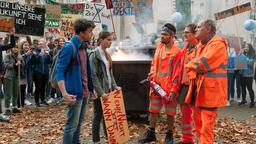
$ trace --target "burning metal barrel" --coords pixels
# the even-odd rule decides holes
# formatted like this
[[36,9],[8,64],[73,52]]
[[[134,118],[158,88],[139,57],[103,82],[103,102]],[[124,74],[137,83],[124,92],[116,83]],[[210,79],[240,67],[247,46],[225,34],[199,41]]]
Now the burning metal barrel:
[[113,60],[113,73],[116,81],[118,85],[122,87],[124,98],[125,107],[127,112],[133,112],[137,113],[142,112],[147,112],[148,110],[149,100],[148,96],[149,92],[149,84],[141,85],[139,83],[141,80],[146,79],[149,72],[150,71],[151,61],[155,48],[136,48],[138,49],[132,48],[134,49],[117,49],[117,51],[111,55]]
[[144,85],[140,85],[139,82],[144,79],[147,78],[147,74],[148,74],[150,70],[151,60],[128,60],[126,61],[113,61],[113,73],[116,81],[118,85],[122,87],[123,94],[124,96],[124,100],[126,111],[131,112],[147,112],[148,110],[149,98],[148,99],[149,90],[149,86],[148,84]]

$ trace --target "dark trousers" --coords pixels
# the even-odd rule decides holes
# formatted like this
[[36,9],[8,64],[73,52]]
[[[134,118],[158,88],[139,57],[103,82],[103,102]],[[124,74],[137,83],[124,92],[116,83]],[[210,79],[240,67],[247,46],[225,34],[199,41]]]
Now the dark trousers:
[[28,93],[32,94],[33,92],[33,75],[31,71],[30,70],[27,74],[27,93]]
[[228,100],[230,100],[230,98],[234,98],[234,89],[235,75],[234,73],[228,73]]
[[236,85],[237,93],[237,98],[241,98],[241,93],[242,89],[241,84],[241,74],[240,76],[239,71],[236,71],[235,74]]
[[249,93],[251,102],[254,103],[254,92],[252,87],[253,83],[253,77],[241,77],[242,94],[242,101],[246,102],[246,87]]
[[25,96],[26,92],[26,84],[22,85],[20,85],[20,96],[17,101],[18,107],[22,107],[20,106],[24,107]]
[[105,123],[103,116],[103,113],[100,99],[96,99],[94,100],[93,101],[93,109],[94,113],[93,117],[92,130],[93,142],[99,142],[100,140],[100,123],[103,122],[103,124],[104,132],[107,139],[107,135]]
[[45,102],[45,91],[48,80],[48,75],[46,74],[39,74],[35,73],[34,75],[33,73],[33,80],[35,84],[35,102],[38,106],[40,104],[39,101],[39,97],[41,101],[41,102]]

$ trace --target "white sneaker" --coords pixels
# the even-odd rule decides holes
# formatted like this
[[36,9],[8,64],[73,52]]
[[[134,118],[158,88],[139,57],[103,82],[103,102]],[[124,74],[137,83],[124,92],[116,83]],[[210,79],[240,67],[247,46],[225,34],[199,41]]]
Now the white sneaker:
[[237,102],[239,103],[243,101],[242,100],[241,98],[237,98]]
[[230,106],[230,101],[227,101],[227,105],[225,106]]
[[52,98],[51,98],[46,102],[49,104],[56,102],[56,99]]
[[234,101],[234,98],[230,98],[230,101]]
[[25,105],[29,106],[33,104],[28,100],[26,98],[24,102],[25,104]]

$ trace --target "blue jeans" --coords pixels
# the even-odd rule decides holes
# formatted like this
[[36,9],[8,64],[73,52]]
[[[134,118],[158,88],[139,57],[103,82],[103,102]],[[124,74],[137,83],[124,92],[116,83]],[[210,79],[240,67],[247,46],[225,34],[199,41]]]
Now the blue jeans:
[[235,75],[234,73],[228,73],[228,100],[230,100],[230,98],[234,98],[234,89]]
[[80,130],[82,122],[83,122],[86,110],[87,102],[87,97],[81,100],[76,102],[77,103],[73,105],[69,105],[68,107],[67,118],[68,116],[67,121],[65,125],[63,138],[62,143],[63,144],[80,144]]
[[237,94],[237,98],[240,99],[241,95],[242,88],[241,85],[241,74],[240,76],[239,71],[236,71],[235,74],[236,82]]

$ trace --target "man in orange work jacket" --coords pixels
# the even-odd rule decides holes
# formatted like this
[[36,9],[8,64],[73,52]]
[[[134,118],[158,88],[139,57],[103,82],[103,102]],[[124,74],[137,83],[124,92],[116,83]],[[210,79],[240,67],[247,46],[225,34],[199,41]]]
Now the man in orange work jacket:
[[186,64],[194,58],[195,58],[195,51],[196,51],[195,47],[198,43],[198,41],[195,36],[196,25],[194,24],[190,24],[185,27],[183,34],[185,41],[185,45],[181,52],[179,53],[175,56],[173,61],[177,61],[174,64],[173,76],[169,78],[170,94],[170,101],[173,101],[177,99],[178,104],[180,104],[181,111],[182,115],[181,120],[182,133],[181,142],[178,143],[181,144],[193,144],[194,142],[193,125],[192,115],[193,107],[190,103],[185,103],[185,99],[188,92],[189,84],[189,79],[187,74],[187,70],[185,68],[185,64]]
[[[167,83],[168,77],[172,76],[172,60],[175,55],[179,52],[179,48],[178,46],[174,41],[174,37],[176,32],[176,28],[171,24],[167,23],[162,27],[161,34],[161,41],[157,46],[155,55],[152,61],[151,69],[149,75],[149,79],[157,83],[164,89],[167,94],[166,97],[169,97],[168,89],[168,85],[170,84]],[[139,143],[146,143],[154,141],[156,141],[155,130],[155,129],[159,114],[161,110],[162,106],[164,106],[165,110],[166,115],[167,113],[167,128],[168,130],[165,139],[165,143],[168,144],[173,144],[173,135],[174,117],[176,113],[176,102],[165,102],[161,96],[159,96],[151,87],[150,92],[150,97],[149,95],[150,102],[149,106],[150,118],[150,125],[147,131],[144,136],[140,139],[139,138]]]
[[220,37],[216,35],[216,28],[215,24],[213,20],[203,20],[199,22],[196,31],[196,38],[200,41],[196,48],[196,57],[189,62],[186,66],[188,72],[188,76],[190,80],[190,85],[188,94],[184,102],[195,104],[194,113],[194,122],[197,135],[199,139],[200,144],[214,144],[214,126],[217,115],[217,108],[226,106],[227,98],[227,65],[228,61],[227,46],[226,41]]

